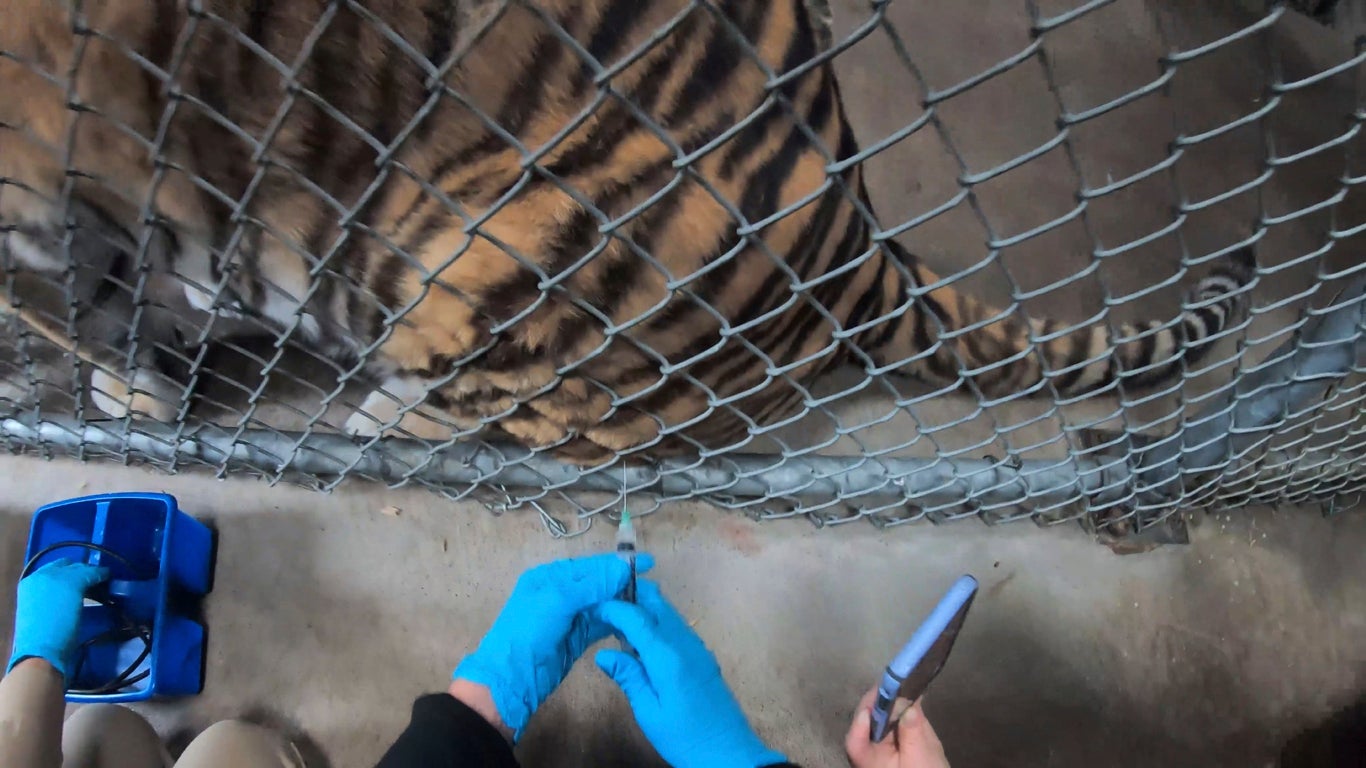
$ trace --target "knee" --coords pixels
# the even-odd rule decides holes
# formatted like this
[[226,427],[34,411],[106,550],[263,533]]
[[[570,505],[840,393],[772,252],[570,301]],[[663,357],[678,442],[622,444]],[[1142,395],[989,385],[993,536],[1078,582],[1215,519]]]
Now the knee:
[[78,709],[63,723],[62,738],[63,765],[69,768],[93,768],[112,764],[110,760],[120,760],[127,764],[154,765],[169,765],[165,751],[154,729],[142,716],[127,708],[115,705],[88,705]]
[[195,742],[203,741],[210,743],[218,742],[269,741],[278,738],[275,732],[265,727],[242,720],[233,719],[216,722],[206,729],[196,738]]
[[63,724],[63,734],[82,734],[97,736],[112,733],[145,733],[155,737],[155,732],[146,719],[132,710],[122,706],[109,704],[95,704],[79,707]]
[[268,728],[241,720],[228,720],[215,723],[193,740],[177,764],[192,768],[248,765],[287,768],[302,768],[303,762],[294,746],[282,735]]

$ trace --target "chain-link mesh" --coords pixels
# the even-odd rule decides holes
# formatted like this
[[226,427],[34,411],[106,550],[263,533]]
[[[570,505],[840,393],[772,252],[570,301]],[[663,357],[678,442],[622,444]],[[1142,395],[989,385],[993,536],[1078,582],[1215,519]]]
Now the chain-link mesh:
[[[674,180],[623,213],[600,211],[570,187],[564,192],[593,211],[598,240],[553,274],[504,244],[543,292],[598,320],[614,342],[659,313],[657,306],[620,325],[568,288],[568,277],[614,244],[667,275],[653,254],[623,233],[685,181],[707,186],[692,166],[763,118],[766,109],[791,110],[789,84],[813,68],[832,65],[860,148],[848,157],[829,151],[822,194],[858,163],[867,175],[870,201],[855,200],[876,242],[896,240],[923,256],[947,282],[1016,316],[1058,321],[1034,346],[1086,326],[1119,327],[1133,318],[1180,318],[1182,292],[1241,245],[1256,247],[1251,312],[1221,331],[1214,351],[1166,383],[1144,389],[1119,382],[1083,397],[1062,397],[1050,377],[1006,397],[985,397],[967,369],[950,385],[919,384],[875,363],[822,302],[849,269],[809,279],[788,270],[793,300],[823,312],[836,329],[831,342],[852,363],[810,381],[793,374],[806,360],[772,358],[736,327],[686,362],[640,349],[667,376],[688,379],[690,364],[744,345],[768,366],[767,382],[801,393],[795,414],[749,423],[743,438],[660,458],[647,443],[588,467],[560,463],[549,451],[489,437],[483,425],[453,424],[399,392],[384,436],[351,437],[343,427],[378,384],[366,363],[380,343],[338,356],[311,338],[306,305],[353,238],[385,239],[371,211],[389,177],[405,174],[446,206],[457,228],[475,233],[534,182],[562,182],[543,162],[556,143],[610,104],[650,117],[613,88],[613,77],[687,31],[696,13],[723,22],[748,46],[725,3],[685,2],[634,50],[602,63],[535,0],[505,0],[436,60],[427,41],[407,40],[362,0],[326,2],[292,59],[277,58],[258,43],[262,32],[216,13],[225,4],[185,0],[184,24],[162,32],[163,64],[152,60],[72,1],[68,33],[76,43],[72,68],[56,72],[38,51],[0,50],[0,56],[64,90],[66,109],[118,121],[76,98],[83,67],[108,66],[83,54],[93,40],[112,45],[168,99],[152,124],[130,129],[153,179],[135,232],[93,246],[83,240],[80,185],[100,181],[72,163],[75,130],[50,151],[67,173],[56,200],[64,212],[53,264],[32,256],[22,221],[2,221],[9,316],[0,363],[0,413],[9,450],[148,463],[170,472],[194,467],[333,489],[349,478],[422,485],[454,499],[474,498],[497,510],[533,507],[556,535],[571,535],[629,501],[643,515],[671,502],[697,499],[762,518],[805,516],[819,524],[865,519],[880,526],[978,516],[987,521],[1157,520],[1180,510],[1245,504],[1354,503],[1366,481],[1356,466],[1364,442],[1357,344],[1363,317],[1354,240],[1366,226],[1359,210],[1362,47],[1347,34],[1356,7],[1116,0],[1040,2],[809,2],[818,52],[789,71],[766,70],[766,107],[741,115],[709,146],[683,148],[660,126],[657,137],[673,149]],[[252,198],[281,168],[271,153],[293,110],[320,109],[333,121],[337,147],[359,138],[370,151],[347,200],[289,168],[342,234],[326,243],[294,237],[314,280],[289,323],[262,323],[242,302],[230,268],[194,283],[211,311],[168,300],[160,268],[159,187],[186,162],[168,139],[178,110],[199,110],[251,149],[239,197],[196,177],[197,189],[233,212],[220,256],[260,247]],[[476,103],[443,83],[510,7],[536,14],[588,72],[597,95],[541,147],[525,147],[505,115],[477,114],[482,127],[519,152],[517,179],[492,209],[476,217],[397,159],[444,102]],[[354,23],[428,78],[429,96],[411,119],[378,137],[304,83],[301,72],[329,27]],[[208,28],[255,52],[283,87],[266,123],[247,130],[181,71],[191,40]],[[812,200],[799,201],[764,221],[746,221],[735,202],[712,190],[742,240]],[[728,324],[690,285],[737,255],[730,250],[695,275],[675,276],[669,289]],[[498,318],[487,345],[452,363],[447,382],[541,305]],[[0,124],[0,152],[14,152],[3,132],[32,139],[31,125]],[[0,195],[39,194],[18,178],[0,178]],[[0,0],[3,23],[18,26],[25,3]],[[706,409],[737,412],[739,398],[712,393]],[[26,96],[5,82],[0,99],[22,104]],[[615,407],[632,400],[607,388]]]

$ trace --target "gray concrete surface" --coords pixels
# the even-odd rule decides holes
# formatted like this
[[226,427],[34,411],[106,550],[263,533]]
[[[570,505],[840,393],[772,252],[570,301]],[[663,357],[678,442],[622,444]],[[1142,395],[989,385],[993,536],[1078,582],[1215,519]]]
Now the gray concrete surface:
[[[1349,515],[1323,521],[1308,511],[1250,511],[1203,521],[1191,546],[1117,557],[1071,527],[1040,529],[1022,523],[993,529],[972,523],[902,529],[884,536],[863,525],[820,531],[803,522],[758,524],[702,506],[675,505],[641,521],[644,542],[659,555],[658,578],[711,645],[761,735],[808,767],[843,765],[838,745],[852,704],[942,590],[962,571],[978,575],[984,591],[927,708],[956,766],[1263,766],[1289,732],[1356,698],[1363,686],[1366,516]],[[352,487],[330,496],[243,480],[219,482],[202,476],[167,477],[141,470],[6,458],[0,521],[0,615],[7,615],[29,513],[39,504],[80,492],[165,489],[220,531],[219,566],[207,613],[211,633],[206,693],[196,699],[146,707],[164,733],[180,741],[217,719],[251,712],[306,734],[336,768],[370,765],[404,726],[411,697],[443,687],[451,669],[493,619],[518,572],[542,560],[609,547],[611,533],[605,525],[567,543],[548,538],[533,515],[517,513],[501,518],[421,492]],[[581,664],[529,729],[520,752],[527,766],[650,765],[623,700],[591,664]]]
[[[1204,519],[1190,546],[1119,559],[1074,528],[920,526],[882,533],[862,525],[819,531],[799,521],[758,525],[703,505],[669,505],[642,522],[645,541],[660,557],[659,578],[711,643],[762,735],[808,766],[842,765],[838,744],[853,702],[942,589],[961,571],[976,572],[986,589],[928,708],[956,766],[1263,766],[1288,734],[1358,697],[1366,664],[1361,644],[1366,517],[1321,519],[1310,509],[1250,510]],[[491,621],[518,572],[544,559],[604,548],[611,535],[602,525],[573,541],[556,542],[529,513],[494,518],[475,505],[356,483],[328,496],[245,481],[3,457],[0,473],[0,573],[16,572],[29,511],[41,503],[85,492],[167,489],[220,530],[218,582],[207,611],[212,633],[207,693],[191,701],[147,707],[163,732],[179,741],[218,718],[253,713],[306,734],[332,767],[371,763],[403,726],[411,697],[443,686],[451,668]],[[976,188],[991,231],[964,204],[907,234],[906,241],[946,275],[986,258],[985,240],[1023,232],[1068,213],[1081,183],[1094,187],[1160,161],[1178,134],[1193,135],[1258,108],[1271,72],[1293,81],[1351,54],[1348,40],[1305,20],[1288,19],[1274,44],[1250,39],[1182,67],[1164,90],[1072,130],[1075,163],[1061,148]],[[1057,96],[1036,59],[940,106],[937,114],[970,171],[980,172],[1052,137],[1060,107],[1081,111],[1158,78],[1161,53],[1218,39],[1248,19],[1239,3],[1124,0],[1046,36]],[[1356,97],[1350,73],[1283,96],[1283,106],[1268,121],[1186,150],[1171,172],[1090,204],[1087,217],[1005,250],[1000,263],[1026,289],[1081,272],[1097,247],[1113,247],[1170,224],[1173,208],[1232,188],[1262,173],[1267,145],[1285,157],[1339,133]],[[1108,263],[1102,271],[1111,295],[1126,294],[1176,273],[1183,250],[1198,255],[1247,237],[1259,213],[1282,214],[1326,198],[1349,163],[1341,147],[1277,169],[1265,186],[1189,214],[1180,228]],[[914,454],[965,447],[1060,455],[1074,426],[1116,413],[1115,401],[1102,398],[1060,410],[1047,403],[1014,403],[982,410],[961,396],[938,398],[858,436],[866,446],[896,445],[931,427],[964,421],[908,448]],[[890,12],[932,88],[943,89],[1029,45],[1027,4],[1004,0],[898,2]],[[645,752],[618,695],[592,668],[581,668],[550,703],[522,744],[527,765],[637,765]],[[1316,273],[1356,262],[1354,241],[1345,239],[1325,258],[1311,256],[1331,222],[1343,229],[1363,220],[1357,193],[1339,206],[1272,225],[1258,248],[1262,267],[1277,268],[1256,289],[1260,306],[1305,291],[1295,302],[1258,313],[1244,357],[1258,359],[1306,304],[1326,301],[1332,284],[1314,290]],[[920,115],[924,90],[893,60],[885,39],[876,37],[840,56],[840,76],[859,138],[869,144]],[[872,195],[887,222],[919,215],[953,196],[960,171],[942,136],[928,129],[898,144],[869,167]],[[1079,323],[1101,305],[1101,282],[1087,276],[1025,306]],[[1114,308],[1118,319],[1171,315],[1180,292],[1175,285]],[[841,424],[865,423],[890,408],[887,397],[859,397],[836,407]],[[996,302],[1008,299],[1010,282],[995,264],[965,283]],[[846,32],[867,10],[863,2],[834,0],[836,32]],[[816,418],[783,431],[788,442],[816,441],[832,423]],[[1170,396],[1127,409],[1135,424],[1182,406]],[[266,406],[254,418],[288,427],[289,411]],[[245,396],[223,388],[227,419]],[[1217,372],[1187,387],[1188,396],[1220,380]],[[11,609],[8,582],[0,585],[0,616]],[[1042,12],[1057,13],[1075,3],[1046,2]]]

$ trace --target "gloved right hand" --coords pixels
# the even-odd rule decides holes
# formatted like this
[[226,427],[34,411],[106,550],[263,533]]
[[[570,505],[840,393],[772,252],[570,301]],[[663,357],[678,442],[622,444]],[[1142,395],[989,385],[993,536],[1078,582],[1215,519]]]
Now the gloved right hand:
[[19,581],[13,647],[7,671],[26,658],[40,658],[48,662],[66,679],[70,675],[71,656],[75,649],[80,614],[85,592],[108,578],[108,569],[62,558],[47,564]]
[[[582,653],[591,645],[608,636],[611,629],[593,620],[590,609],[609,600],[622,591],[630,576],[630,565],[611,552],[587,557],[561,560],[533,568],[522,575],[497,620],[476,649],[459,664],[452,677],[487,687],[501,722],[513,731],[515,740],[520,737],[535,710],[558,687]],[[641,552],[635,560],[638,574],[653,566],[653,556]]]
[[654,581],[640,579],[636,604],[613,600],[598,608],[598,618],[613,628],[637,651],[638,659],[613,648],[597,652],[595,663],[622,688],[644,733],[665,761],[675,768],[757,768],[786,763],[784,756],[767,748],[752,729],[723,678],[717,660],[674,607],[662,595]]

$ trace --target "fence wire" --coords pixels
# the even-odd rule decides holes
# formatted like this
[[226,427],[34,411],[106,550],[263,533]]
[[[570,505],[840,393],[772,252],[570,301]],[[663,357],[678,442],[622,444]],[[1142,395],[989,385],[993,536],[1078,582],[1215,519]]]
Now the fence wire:
[[[784,4],[717,0],[636,0],[658,20],[633,48],[599,61],[580,17],[623,12],[630,3],[470,0],[468,3],[273,3],[280,12],[247,13],[249,2],[182,0],[173,14],[130,3],[132,20],[100,3],[53,2],[70,58],[27,43],[38,22],[17,0],[0,0],[0,231],[8,318],[0,339],[0,434],[11,452],[148,464],[303,483],[326,491],[350,480],[423,486],[494,510],[535,509],[555,536],[586,531],[598,515],[696,500],[764,519],[804,516],[819,525],[864,520],[883,527],[977,516],[987,522],[1085,520],[1138,529],[1176,514],[1257,503],[1348,509],[1366,488],[1366,471],[1357,468],[1366,440],[1359,359],[1365,290],[1354,240],[1365,230],[1358,160],[1364,51],[1349,35],[1355,6],[1155,1],[815,2],[793,7],[812,26],[810,55],[777,70],[764,62],[757,35],[736,20]],[[416,314],[416,301],[397,307],[374,342],[339,351],[320,341],[313,308],[360,240],[398,255],[398,267],[430,270],[386,235],[387,194],[400,181],[439,203],[445,226],[498,243],[542,298],[482,321],[487,334],[431,380],[454,388],[548,306],[566,306],[604,329],[603,342],[580,359],[549,360],[556,373],[476,423],[443,415],[441,397],[395,391],[373,397],[394,362],[383,351],[394,330]],[[943,283],[912,289],[916,298],[944,285],[992,300],[1009,318],[1048,318],[1023,353],[999,365],[1037,358],[1040,346],[1085,327],[1109,328],[1112,346],[1102,357],[1121,358],[1122,324],[1135,318],[1164,318],[1149,336],[1202,308],[1181,295],[1240,248],[1252,247],[1250,309],[1217,332],[1213,351],[1168,381],[1140,388],[1138,370],[1084,396],[1065,396],[1053,371],[1003,397],[987,395],[976,383],[992,371],[961,365],[950,383],[917,382],[859,344],[877,324],[911,312],[909,299],[886,316],[848,325],[831,309],[862,266],[893,240],[934,265]],[[706,394],[702,415],[724,413],[747,424],[741,436],[709,443],[660,415],[660,435],[615,451],[604,461],[565,463],[558,452],[581,434],[537,444],[508,429],[537,399],[628,344],[631,360],[646,360],[658,384],[625,393],[584,374],[585,401],[601,389],[612,409],[600,418],[641,403],[672,381]],[[800,115],[793,101],[805,76],[828,68],[841,91],[858,146],[824,148],[824,182],[762,221],[697,168],[736,147],[775,114]],[[646,61],[705,68],[712,50],[689,59],[680,43],[702,26],[722,28],[762,74],[764,99],[697,145],[687,146],[623,91],[620,77]],[[743,323],[705,300],[699,285],[741,259],[784,219],[836,192],[865,223],[870,249],[818,275],[802,274],[793,253],[765,253],[791,295],[770,311]],[[667,179],[607,211],[559,177],[551,160],[560,145],[608,110],[628,111],[671,155]],[[531,144],[516,108],[490,114],[481,106],[481,91],[536,88],[547,73],[519,72],[521,53],[488,50],[501,26],[536,19],[557,55],[543,57],[582,71],[593,95],[580,104],[538,104],[559,112],[563,125]],[[491,206],[470,206],[403,161],[432,131],[477,131],[516,153],[505,190]],[[638,235],[683,186],[703,189],[724,212],[734,243],[692,274],[675,275]],[[497,237],[490,222],[552,184],[592,215],[583,225],[594,235],[554,270]],[[346,106],[330,103],[305,69],[383,77],[390,56],[425,79],[425,98],[410,117],[376,136]],[[576,294],[573,276],[612,254],[665,276],[665,299],[622,319],[604,313],[598,297]],[[211,246],[215,269],[187,275],[166,254],[189,246],[166,233],[182,209],[164,191],[178,182],[228,211],[223,234]],[[131,231],[105,227],[96,187],[119,185],[82,164],[90,157],[134,148],[148,174]],[[744,408],[756,391],[716,392],[693,372],[738,354],[760,361],[763,384],[795,397],[795,408],[758,415]],[[311,177],[308,158],[280,157],[301,110],[317,110],[329,121],[325,136],[313,136],[312,152],[366,158],[353,164],[345,195]],[[292,302],[284,311],[256,306],[243,288],[242,263],[272,240],[296,252],[305,269],[302,293],[268,284],[256,303]],[[814,350],[795,337],[787,359],[757,345],[749,333],[793,306],[816,313],[834,332]],[[285,173],[309,198],[297,203],[338,235],[267,231],[259,201]],[[641,328],[669,314],[722,328],[714,343],[682,354],[639,345]],[[191,64],[205,40],[253,58],[252,77],[269,76],[270,88],[194,79]],[[145,90],[157,114],[128,117],[83,90],[87,82]],[[243,149],[198,145],[175,131],[188,113],[212,122]],[[119,125],[128,145],[93,148],[82,145],[81,121]],[[237,125],[243,94],[275,93],[262,120]],[[202,172],[218,156],[244,159],[227,191]],[[356,42],[356,59],[317,60],[337,52],[319,43],[344,27]],[[292,51],[271,45],[272,25],[305,24]],[[407,13],[424,13],[430,39],[414,40],[399,33]],[[998,318],[929,338],[920,358]],[[37,233],[26,211],[43,199],[58,226]],[[475,117],[449,126],[432,125],[453,103]],[[823,148],[819,128],[794,119],[794,133]],[[61,179],[52,190],[34,189],[35,167]],[[855,166],[867,177],[868,199],[848,187]],[[58,142],[42,121],[67,120]],[[610,18],[594,34],[616,34]]]

